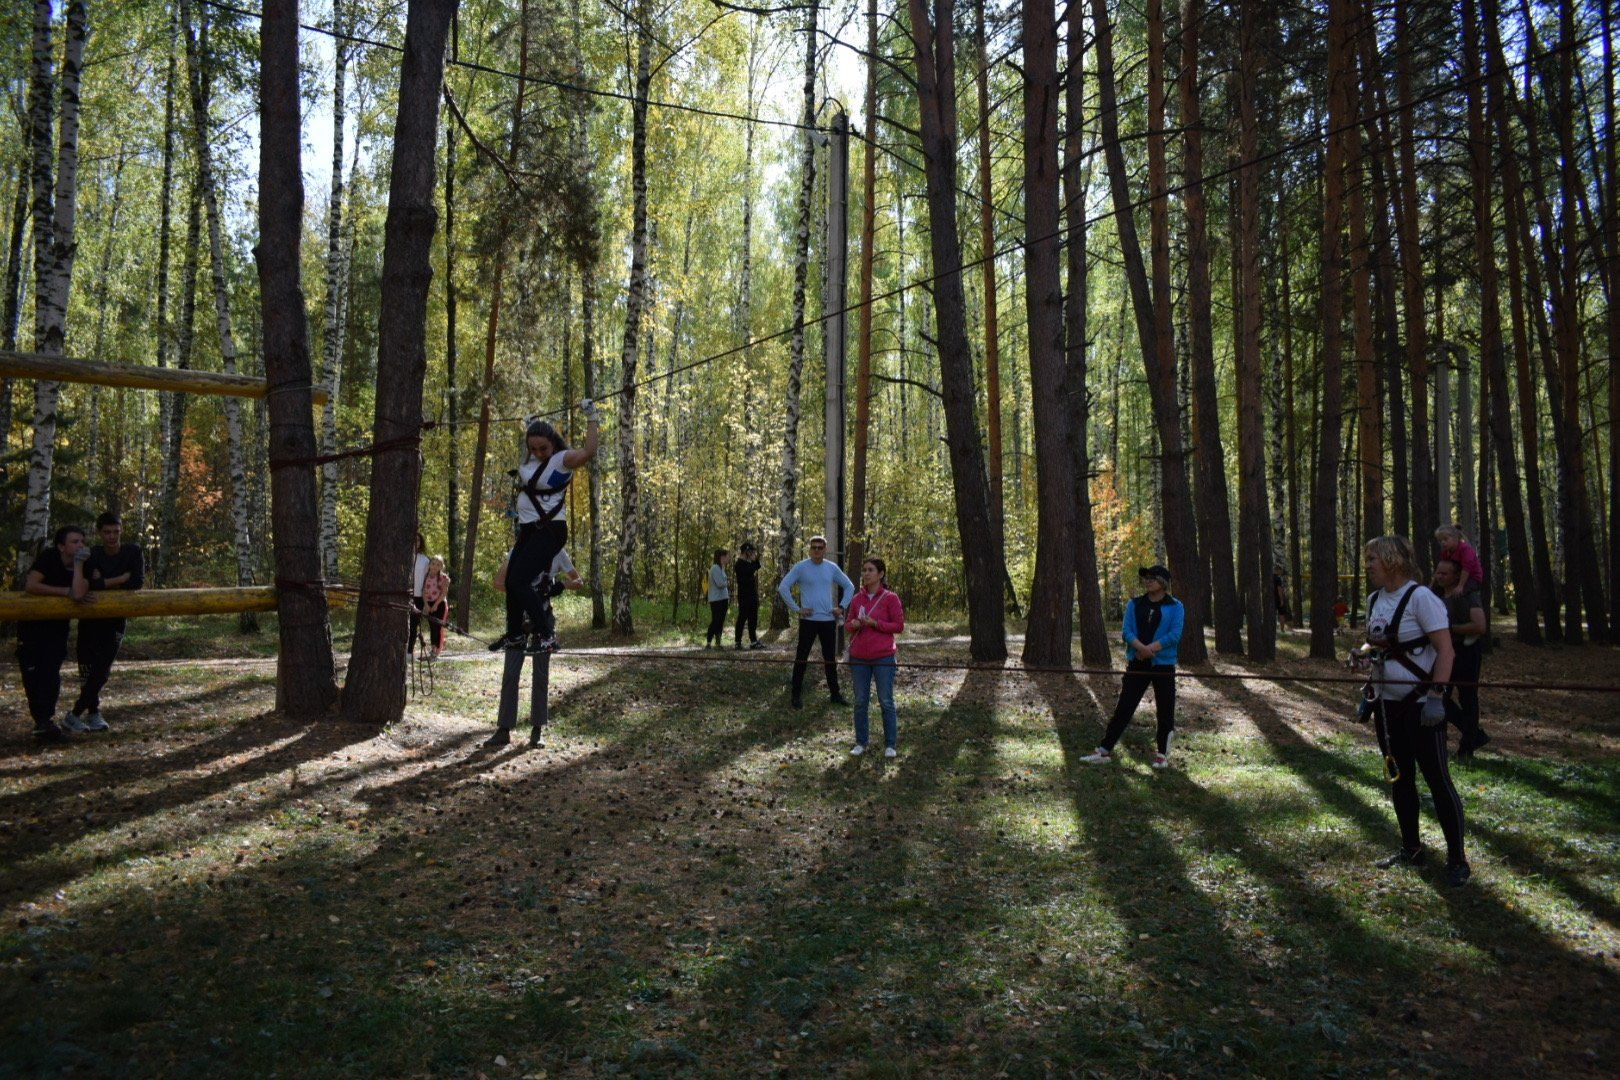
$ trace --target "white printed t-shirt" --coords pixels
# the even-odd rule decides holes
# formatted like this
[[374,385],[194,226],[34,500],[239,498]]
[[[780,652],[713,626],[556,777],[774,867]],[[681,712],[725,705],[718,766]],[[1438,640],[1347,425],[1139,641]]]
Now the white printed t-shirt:
[[[1432,672],[1437,656],[1433,644],[1427,640],[1427,635],[1436,631],[1449,631],[1450,623],[1444,603],[1429,589],[1414,582],[1393,591],[1381,590],[1374,597],[1367,626],[1369,639],[1383,635],[1390,643],[1425,638],[1422,650],[1407,653],[1407,658],[1425,673]],[[1400,661],[1390,660],[1383,665],[1383,684],[1379,688],[1381,697],[1387,700],[1399,700],[1407,696],[1418,682],[1417,676]],[[1390,632],[1387,625],[1407,589],[1415,590],[1402,615],[1401,624]]]
[[[521,525],[537,522],[542,518],[529,495],[522,489],[536,473],[540,473],[535,486],[541,490],[565,487],[572,474],[565,465],[566,451],[557,451],[543,465],[532,456],[519,467],[518,480],[520,487],[516,501],[517,522]],[[536,496],[542,507],[551,515],[550,520],[559,522],[565,519],[565,491],[559,490],[553,493]]]

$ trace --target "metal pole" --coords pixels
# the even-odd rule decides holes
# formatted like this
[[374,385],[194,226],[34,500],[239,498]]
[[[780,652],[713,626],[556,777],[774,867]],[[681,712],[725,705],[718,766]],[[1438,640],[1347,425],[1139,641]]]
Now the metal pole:
[[[852,577],[858,575],[859,568],[849,568],[845,540],[844,471],[846,416],[845,389],[845,309],[847,292],[847,231],[848,203],[847,187],[849,131],[847,114],[841,110],[833,116],[829,136],[828,189],[829,206],[823,308],[823,337],[826,366],[825,415],[825,532],[830,548]],[[842,652],[842,632],[840,626],[839,647]]]

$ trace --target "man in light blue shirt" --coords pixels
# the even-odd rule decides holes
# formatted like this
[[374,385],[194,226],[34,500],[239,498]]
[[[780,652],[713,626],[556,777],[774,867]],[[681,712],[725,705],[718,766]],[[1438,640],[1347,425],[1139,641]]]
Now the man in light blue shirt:
[[[800,615],[799,633],[792,679],[792,704],[795,709],[802,708],[802,692],[808,657],[813,643],[819,640],[832,703],[840,705],[849,704],[840,692],[836,667],[836,623],[854,595],[854,585],[838,565],[825,558],[827,546],[825,538],[818,535],[809,540],[809,558],[798,562],[780,582],[778,591],[786,604]],[[800,596],[795,600],[792,589],[797,584]]]

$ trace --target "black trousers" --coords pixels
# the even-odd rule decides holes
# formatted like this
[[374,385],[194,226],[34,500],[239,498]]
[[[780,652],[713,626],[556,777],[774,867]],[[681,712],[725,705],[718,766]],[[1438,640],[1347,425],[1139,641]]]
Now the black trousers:
[[1118,704],[1100,745],[1105,749],[1112,750],[1128,725],[1150,685],[1154,692],[1158,723],[1157,744],[1159,753],[1168,753],[1169,740],[1175,726],[1174,717],[1176,688],[1173,665],[1154,665],[1149,661],[1135,660],[1129,662],[1124,676]]
[[429,623],[429,631],[432,647],[436,649],[442,649],[445,635],[445,626],[448,620],[449,608],[447,599],[442,599],[431,605],[424,605],[423,614]]
[[[1446,719],[1459,729],[1466,743],[1474,737],[1480,726],[1479,694],[1477,686],[1446,687]],[[1484,643],[1483,638],[1470,645],[1456,645],[1452,677],[1454,681],[1473,683],[1478,681],[1482,670]]]
[[706,644],[712,641],[716,645],[721,644],[723,640],[726,619],[729,606],[729,599],[710,600],[711,618],[706,637]]
[[567,528],[565,522],[555,520],[545,523],[535,523],[521,526],[509,563],[505,594],[507,637],[522,635],[524,615],[528,616],[531,626],[539,630],[547,625],[547,606],[534,584],[536,578],[549,570],[557,554],[567,543]]
[[92,620],[79,622],[76,652],[83,679],[81,690],[72,711],[80,715],[99,711],[100,695],[108,680],[121,643],[125,628],[122,620]]
[[758,596],[739,593],[735,637],[736,644],[741,645],[745,624],[747,627],[751,644],[758,641],[757,630],[759,603]]
[[30,714],[37,724],[51,720],[56,712],[61,690],[61,667],[67,655],[67,633],[65,625],[60,637],[17,642],[16,657],[23,681]]
[[1419,798],[1416,787],[1416,771],[1420,770],[1431,794],[1447,845],[1448,863],[1464,862],[1464,813],[1461,801],[1448,773],[1446,725],[1424,726],[1421,722],[1422,697],[1412,702],[1385,702],[1385,729],[1388,753],[1393,759],[1398,776],[1391,786],[1392,800],[1404,848],[1412,852],[1421,845],[1419,826]]
[[831,694],[835,697],[841,696],[837,677],[836,656],[836,622],[832,620],[819,620],[801,619],[792,678],[792,695],[797,699],[802,693],[808,658],[813,644],[819,641],[827,683]]
[[424,602],[422,596],[418,595],[412,597],[410,602],[411,608],[408,644],[408,651],[413,651],[422,640],[421,633],[421,625],[424,608]]

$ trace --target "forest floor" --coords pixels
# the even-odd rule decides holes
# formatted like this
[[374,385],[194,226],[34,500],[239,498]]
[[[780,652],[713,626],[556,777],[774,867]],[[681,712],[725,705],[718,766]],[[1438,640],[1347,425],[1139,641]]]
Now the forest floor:
[[[1438,869],[1374,870],[1398,840],[1370,731],[1354,723],[1350,687],[1209,680],[1184,683],[1174,768],[1150,770],[1151,708],[1145,707],[1110,768],[1083,764],[1118,687],[1110,678],[909,670],[899,682],[900,757],[850,757],[851,723],[813,678],[802,713],[788,707],[785,666],[587,656],[609,640],[575,633],[553,665],[551,722],[539,748],[479,749],[491,729],[499,670],[476,645],[438,668],[435,691],[384,732],[336,721],[308,726],[274,716],[272,667],[224,660],[247,651],[223,621],[135,633],[105,700],[112,733],[45,750],[31,746],[13,667],[5,669],[0,725],[0,1074],[560,1077],[666,1075],[1034,1076],[1103,1073],[1616,1075],[1620,1057],[1620,695],[1488,691],[1489,748],[1454,771],[1467,809],[1473,882],[1449,890]],[[1504,646],[1487,659],[1486,676],[1620,684],[1620,649]],[[919,629],[906,657],[963,663],[967,647],[940,627]],[[1277,672],[1336,675],[1291,635]],[[782,662],[784,645],[727,658]],[[1424,837],[1441,844],[1425,792]]]

